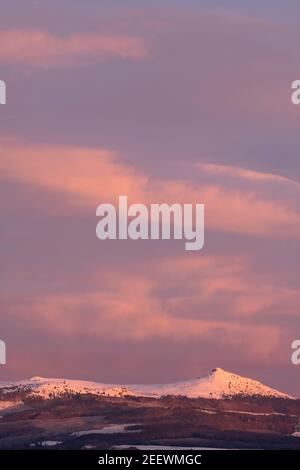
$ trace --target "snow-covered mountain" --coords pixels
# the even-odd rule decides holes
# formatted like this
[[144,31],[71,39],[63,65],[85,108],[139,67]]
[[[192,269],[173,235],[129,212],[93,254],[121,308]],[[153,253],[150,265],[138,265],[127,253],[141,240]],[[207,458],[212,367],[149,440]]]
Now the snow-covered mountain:
[[100,395],[117,397],[129,395],[133,396],[154,397],[158,398],[166,395],[181,396],[192,398],[202,397],[220,399],[226,397],[233,397],[239,395],[254,396],[292,398],[288,395],[266,386],[259,382],[242,376],[225,371],[220,368],[215,368],[207,377],[168,384],[144,385],[113,385],[86,381],[62,379],[51,379],[39,377],[34,377],[28,380],[24,380],[20,382],[0,383],[0,391],[8,396],[12,392],[26,391],[33,395],[45,398],[49,398],[66,393],[72,393]]

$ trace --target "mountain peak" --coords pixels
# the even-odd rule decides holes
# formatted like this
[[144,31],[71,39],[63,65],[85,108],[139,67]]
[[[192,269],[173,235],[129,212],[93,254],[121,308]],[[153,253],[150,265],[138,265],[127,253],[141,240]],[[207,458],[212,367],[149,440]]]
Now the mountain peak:
[[222,373],[226,373],[224,374],[229,373],[221,368],[217,367],[217,368],[212,369],[211,373],[214,374],[218,373],[218,374]]

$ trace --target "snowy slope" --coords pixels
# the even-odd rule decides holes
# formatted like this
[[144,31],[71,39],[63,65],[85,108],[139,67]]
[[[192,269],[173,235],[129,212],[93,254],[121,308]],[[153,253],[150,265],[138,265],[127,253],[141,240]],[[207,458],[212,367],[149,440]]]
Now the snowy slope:
[[212,371],[207,377],[169,384],[145,385],[112,385],[86,381],[62,379],[51,379],[39,377],[34,377],[30,379],[19,382],[7,383],[0,383],[0,390],[9,394],[10,391],[28,391],[37,396],[48,398],[66,393],[74,393],[113,396],[126,396],[124,395],[151,397],[160,397],[165,395],[184,396],[191,398],[202,397],[219,399],[225,397],[235,396],[240,394],[249,396],[260,395],[266,397],[275,397],[292,398],[287,395],[264,385],[260,382],[225,371],[219,368]]
[[288,397],[288,395],[266,386],[259,382],[242,376],[225,371],[220,368],[215,368],[207,377],[171,384],[138,386],[140,391],[144,394],[153,396],[172,395],[181,395],[193,398],[199,397],[212,398],[221,398],[227,396],[233,396],[242,394],[250,396],[256,395],[278,397]]

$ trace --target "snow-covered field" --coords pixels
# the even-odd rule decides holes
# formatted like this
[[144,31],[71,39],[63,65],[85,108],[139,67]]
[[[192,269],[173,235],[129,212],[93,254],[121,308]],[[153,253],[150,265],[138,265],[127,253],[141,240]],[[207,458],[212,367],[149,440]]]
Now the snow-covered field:
[[[60,444],[62,444],[62,441],[46,440],[47,441],[42,441],[37,443],[37,444],[42,446],[43,447],[54,447]],[[36,447],[36,445],[35,443],[31,443],[30,446],[32,448]]]
[[139,450],[226,450],[228,449],[220,448],[199,447],[189,447],[171,446],[167,446],[141,445],[137,445],[132,444],[128,445],[122,445],[114,446],[113,449],[120,450],[125,450],[130,448],[133,447]]
[[40,443],[43,447],[54,447],[62,443],[61,441],[52,441],[48,440],[50,441],[44,441]]
[[138,424],[134,424],[130,423],[132,424],[114,424],[108,425],[100,429],[96,429],[86,430],[74,432],[70,436],[78,437],[97,434],[102,434],[131,433],[135,433],[140,432],[140,430],[126,429],[129,426],[139,426]]

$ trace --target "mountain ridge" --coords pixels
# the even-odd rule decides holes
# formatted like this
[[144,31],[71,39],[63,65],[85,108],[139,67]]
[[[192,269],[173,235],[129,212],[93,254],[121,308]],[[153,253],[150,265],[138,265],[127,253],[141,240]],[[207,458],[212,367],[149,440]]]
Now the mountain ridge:
[[184,396],[188,398],[210,398],[219,399],[238,396],[238,395],[249,396],[257,396],[279,398],[293,399],[293,397],[287,394],[267,386],[258,381],[226,371],[221,368],[214,368],[208,376],[202,377],[195,379],[165,384],[135,384],[131,385],[113,384],[108,384],[96,382],[78,380],[53,378],[47,378],[35,376],[28,380],[24,380],[17,382],[10,382],[0,383],[0,391],[6,395],[16,391],[27,392],[34,396],[47,399],[65,394],[87,394],[117,397],[127,396],[159,398],[166,395],[179,396]]

